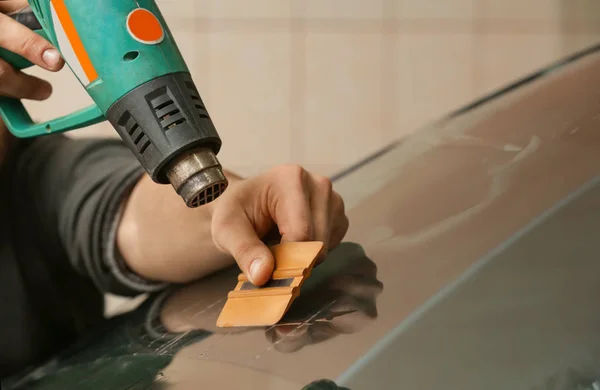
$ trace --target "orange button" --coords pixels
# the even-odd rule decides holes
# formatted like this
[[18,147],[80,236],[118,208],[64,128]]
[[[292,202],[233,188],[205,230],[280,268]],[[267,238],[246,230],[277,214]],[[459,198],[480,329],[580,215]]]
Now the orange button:
[[157,17],[151,12],[142,8],[138,8],[130,13],[127,19],[127,27],[130,34],[139,42],[147,44],[153,44],[160,43],[164,37],[164,31]]

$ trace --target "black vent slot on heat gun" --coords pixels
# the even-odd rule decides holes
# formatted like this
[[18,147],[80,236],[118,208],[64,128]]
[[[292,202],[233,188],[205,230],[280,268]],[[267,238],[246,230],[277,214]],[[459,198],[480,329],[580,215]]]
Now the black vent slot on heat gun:
[[200,117],[208,119],[210,119],[210,118],[206,109],[200,97],[198,92],[195,87],[193,83],[189,82],[186,82],[186,85],[190,91],[190,95],[197,111]]
[[144,154],[146,150],[151,144],[150,140],[134,118],[127,110],[121,117],[118,123],[127,133],[130,137],[137,149],[140,154]]
[[186,119],[178,106],[165,89],[163,94],[151,100],[151,103],[157,117],[164,131],[167,131],[187,121]]

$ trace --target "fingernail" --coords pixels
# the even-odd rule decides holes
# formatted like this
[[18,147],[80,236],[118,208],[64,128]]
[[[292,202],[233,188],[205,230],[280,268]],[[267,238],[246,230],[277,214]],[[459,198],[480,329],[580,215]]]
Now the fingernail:
[[258,258],[253,260],[249,268],[249,277],[250,281],[254,284],[257,284],[255,283],[260,277],[262,267],[263,269],[264,260],[260,258]]
[[51,67],[57,65],[60,60],[60,56],[59,52],[55,49],[47,49],[43,54],[43,59],[46,64]]

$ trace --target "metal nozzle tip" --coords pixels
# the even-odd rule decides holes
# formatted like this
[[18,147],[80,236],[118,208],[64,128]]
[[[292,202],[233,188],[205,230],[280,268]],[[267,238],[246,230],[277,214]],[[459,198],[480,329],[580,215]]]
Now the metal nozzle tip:
[[167,171],[167,175],[176,192],[181,196],[188,207],[194,208],[211,202],[220,196],[228,186],[228,182],[223,172],[220,164],[215,155],[211,150],[205,149],[200,149],[185,155],[176,160]]

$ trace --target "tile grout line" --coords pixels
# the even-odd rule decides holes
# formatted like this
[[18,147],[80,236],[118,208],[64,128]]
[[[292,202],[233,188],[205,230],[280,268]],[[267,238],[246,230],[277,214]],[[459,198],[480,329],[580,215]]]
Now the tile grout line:
[[[201,39],[200,37],[202,33],[205,45],[206,54],[211,52],[211,38],[213,35],[213,23],[211,18],[203,18],[206,20],[202,24],[202,28],[200,28],[200,23],[194,23],[192,28],[195,38]],[[204,78],[206,80],[204,88],[210,92],[212,87],[211,66],[210,56],[207,55],[199,56],[198,50],[194,50],[194,60],[199,68],[205,71]],[[198,2],[194,2],[193,9],[194,18],[195,17],[203,14],[202,4]],[[210,115],[211,110],[208,102],[204,101],[209,114]],[[209,15],[209,10],[205,9],[205,13]],[[218,124],[214,124],[217,128],[217,132],[219,132]],[[206,97],[200,97],[205,101]],[[202,91],[199,91],[201,95],[202,96]],[[222,134],[218,134],[222,137]]]
[[294,163],[304,164],[306,160],[306,101],[307,97],[305,84],[307,71],[306,46],[307,37],[304,2],[290,1],[290,14],[289,27],[291,40],[290,47],[291,66],[290,73],[290,161]]
[[396,43],[399,38],[396,18],[399,10],[398,5],[396,0],[387,0],[383,2],[381,26],[381,70],[380,79],[381,85],[382,123],[383,127],[380,131],[380,143],[385,144],[392,140],[397,130],[395,127],[397,126],[395,113],[399,103],[398,99],[399,91],[398,78],[396,72],[398,65],[398,52]]
[[481,76],[478,65],[479,63],[478,59],[477,50],[480,45],[478,32],[477,29],[476,17],[479,13],[479,9],[478,5],[477,0],[471,0],[472,11],[471,28],[471,84],[471,95],[474,100],[479,94],[479,84],[481,80]]
[[[561,25],[561,29],[557,29],[556,25],[548,21],[535,19],[487,18],[478,18],[474,16],[469,19],[453,18],[409,19],[389,18],[388,23],[394,25],[397,30],[408,32],[430,32],[434,31],[439,33],[452,32],[486,32],[502,34],[540,34],[553,32],[565,35],[574,34],[599,33],[600,29],[599,25],[584,21],[570,20]],[[276,32],[289,29],[291,24],[293,30],[296,26],[304,31],[308,26],[312,29],[337,30],[343,30],[350,33],[375,32],[381,29],[381,20],[371,20],[332,18],[316,18],[306,19],[293,15],[289,19],[277,18],[250,18],[246,19],[201,17],[193,18],[178,18],[178,22],[183,26],[189,26],[194,28],[198,31],[213,31],[216,22],[220,28],[228,30],[253,31],[266,31]],[[300,11],[300,6],[294,8]],[[474,9],[478,8],[474,4]]]

